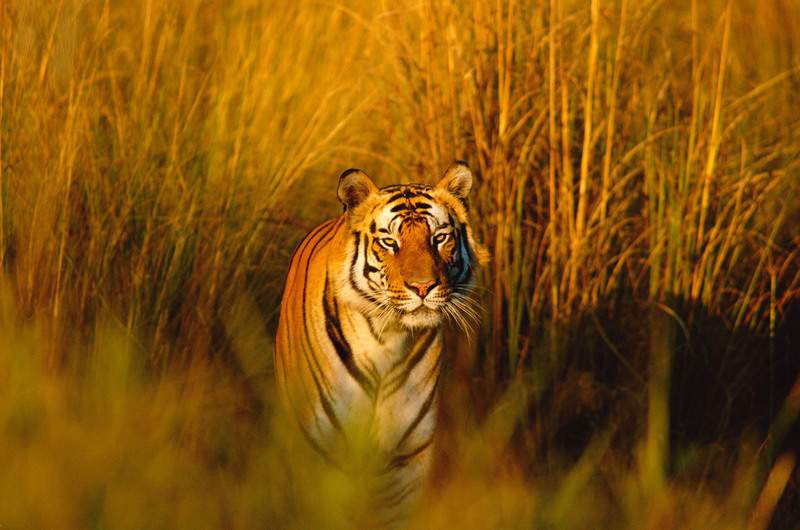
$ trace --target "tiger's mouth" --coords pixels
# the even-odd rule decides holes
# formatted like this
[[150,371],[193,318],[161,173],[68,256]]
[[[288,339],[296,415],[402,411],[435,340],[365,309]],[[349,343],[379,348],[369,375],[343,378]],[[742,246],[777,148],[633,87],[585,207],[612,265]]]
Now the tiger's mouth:
[[446,289],[442,288],[432,292],[425,297],[411,296],[404,296],[387,300],[388,304],[393,308],[400,325],[409,329],[415,329],[437,327],[447,322],[469,335],[476,330],[480,322],[480,309],[477,301],[471,294],[472,287],[466,286],[461,286],[454,288],[449,287]]
[[401,314],[418,314],[423,315],[427,313],[432,313],[441,314],[443,311],[443,306],[447,304],[448,300],[447,296],[440,295],[432,297],[427,297],[423,299],[405,298],[397,301],[393,304]]
[[423,303],[413,309],[407,309],[401,310],[400,323],[407,328],[422,328],[435,327],[441,324],[443,319],[442,313],[438,308],[434,309]]
[[429,305],[424,302],[416,308],[407,311],[408,314],[412,314],[423,315],[430,313],[436,314],[440,314],[441,312],[438,306]]
[[471,296],[470,287],[460,287],[462,288],[451,289],[420,299],[405,298],[394,302],[393,305],[399,318],[400,323],[407,328],[418,328],[435,327],[447,322],[451,323],[468,335],[472,334],[480,325],[480,309],[478,300]]

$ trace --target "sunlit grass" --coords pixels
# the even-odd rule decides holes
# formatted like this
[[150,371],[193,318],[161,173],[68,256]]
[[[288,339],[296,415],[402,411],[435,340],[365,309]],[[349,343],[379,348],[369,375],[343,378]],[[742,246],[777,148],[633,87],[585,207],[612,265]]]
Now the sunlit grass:
[[[800,119],[799,8],[789,0],[650,2],[549,1],[341,2],[92,0],[30,1],[0,2],[0,271],[0,528],[348,528],[345,511],[368,516],[358,485],[321,466],[281,423],[272,394],[272,331],[289,254],[301,234],[337,212],[335,178],[346,167],[361,166],[379,182],[433,181],[455,157],[467,160],[478,178],[471,205],[476,226],[493,257],[483,274],[484,327],[474,340],[453,337],[435,485],[411,525],[416,528],[766,528],[786,487],[796,487],[795,457],[784,444],[799,412],[797,384],[790,393],[771,386],[767,428],[754,428],[713,445],[671,446],[670,406],[677,346],[703,336],[703,315],[718,317],[728,333],[775,335],[800,291]],[[774,362],[769,351],[741,351],[719,344],[720,370],[736,372],[713,407],[726,415],[752,367]],[[559,446],[575,417],[591,416],[591,429],[569,448]],[[589,336],[609,350],[601,366],[583,360]]]

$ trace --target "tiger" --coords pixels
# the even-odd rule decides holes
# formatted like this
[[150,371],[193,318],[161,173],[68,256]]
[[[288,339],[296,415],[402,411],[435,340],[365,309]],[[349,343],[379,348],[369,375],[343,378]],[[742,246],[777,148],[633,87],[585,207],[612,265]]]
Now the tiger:
[[477,240],[470,223],[468,196],[473,184],[473,174],[464,162],[452,163],[437,185],[403,184],[379,188],[364,171],[349,168],[339,178],[337,195],[343,206],[343,214],[318,226],[301,241],[291,258],[280,307],[274,358],[277,387],[286,412],[295,419],[303,436],[325,462],[341,469],[347,457],[350,438],[364,432],[380,456],[379,475],[386,478],[374,492],[375,502],[407,514],[416,505],[430,472],[442,362],[443,323],[449,319],[467,329],[468,320],[480,318],[476,298],[476,273],[489,257],[485,247]]

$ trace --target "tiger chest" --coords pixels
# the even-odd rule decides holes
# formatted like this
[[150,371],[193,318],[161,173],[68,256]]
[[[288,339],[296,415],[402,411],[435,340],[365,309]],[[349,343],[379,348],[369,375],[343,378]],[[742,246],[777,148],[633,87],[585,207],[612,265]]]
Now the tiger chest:
[[[359,337],[354,343],[354,356],[356,364],[369,376],[371,392],[365,390],[364,385],[351,386],[349,392],[355,404],[350,410],[362,419],[369,418],[369,435],[387,455],[401,453],[430,442],[435,427],[436,401],[441,355],[441,333],[434,328],[413,333],[384,333],[379,341],[373,335]],[[360,421],[358,417],[353,417],[356,422]]]

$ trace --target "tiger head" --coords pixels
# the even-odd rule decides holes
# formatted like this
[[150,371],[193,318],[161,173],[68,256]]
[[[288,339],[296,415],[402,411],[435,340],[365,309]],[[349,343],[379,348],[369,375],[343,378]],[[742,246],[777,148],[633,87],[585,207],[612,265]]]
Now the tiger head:
[[338,196],[343,205],[352,236],[346,265],[351,297],[370,313],[383,319],[394,317],[404,328],[423,328],[438,326],[444,318],[449,318],[466,328],[470,320],[477,321],[478,315],[472,296],[476,268],[488,259],[487,251],[475,238],[468,219],[467,198],[473,182],[472,174],[465,164],[458,162],[449,168],[437,186],[415,184],[390,186],[379,189],[363,171],[352,169],[344,172],[339,179]]

